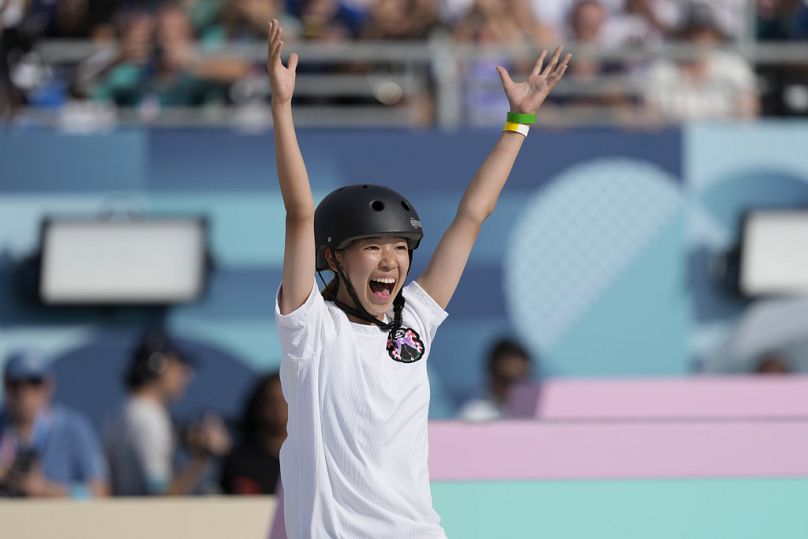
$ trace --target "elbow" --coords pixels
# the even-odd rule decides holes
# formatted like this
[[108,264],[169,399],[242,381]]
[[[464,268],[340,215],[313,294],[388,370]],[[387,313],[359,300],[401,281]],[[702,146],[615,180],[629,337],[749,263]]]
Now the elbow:
[[285,206],[287,221],[296,221],[313,220],[315,208],[313,202],[309,203],[303,203]]
[[458,213],[458,217],[464,220],[480,225],[492,214],[495,208],[494,204],[490,205],[466,205],[460,208]]

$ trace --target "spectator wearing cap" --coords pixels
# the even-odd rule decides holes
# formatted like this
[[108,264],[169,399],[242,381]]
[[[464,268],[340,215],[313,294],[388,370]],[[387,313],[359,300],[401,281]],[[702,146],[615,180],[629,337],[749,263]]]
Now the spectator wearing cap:
[[122,496],[167,495],[190,494],[208,473],[212,458],[227,453],[230,448],[229,436],[221,420],[215,417],[207,417],[202,423],[191,428],[186,441],[191,454],[189,462],[175,473],[174,467],[175,453],[177,444],[168,409],[169,404],[182,397],[191,379],[193,368],[188,356],[161,332],[152,332],[144,337],[134,350],[125,379],[130,394],[114,420],[110,422],[105,432],[105,445],[110,466],[113,494]]
[[0,495],[18,497],[67,497],[82,498],[105,495],[107,491],[107,471],[100,444],[88,420],[77,412],[51,403],[55,385],[54,378],[46,360],[30,351],[12,353],[7,359],[4,370],[4,407],[0,412]]

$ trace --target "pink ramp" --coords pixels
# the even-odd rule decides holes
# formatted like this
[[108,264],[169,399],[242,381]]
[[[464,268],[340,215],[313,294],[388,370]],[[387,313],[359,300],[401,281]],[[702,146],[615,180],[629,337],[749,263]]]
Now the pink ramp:
[[554,379],[539,385],[517,387],[512,396],[511,408],[514,417],[529,417],[545,419],[581,419],[720,418],[808,418],[808,376],[740,376],[717,378],[709,377],[657,379],[579,380]]

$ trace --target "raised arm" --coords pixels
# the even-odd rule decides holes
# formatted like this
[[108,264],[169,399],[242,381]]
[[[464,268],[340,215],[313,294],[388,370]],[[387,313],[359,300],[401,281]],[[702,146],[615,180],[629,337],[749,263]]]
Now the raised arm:
[[274,18],[269,24],[268,35],[268,69],[271,86],[272,109],[277,169],[280,187],[286,212],[285,225],[285,246],[279,307],[282,314],[289,314],[301,306],[310,294],[314,283],[315,261],[314,216],[314,203],[307,172],[297,140],[293,121],[291,103],[295,82],[295,74],[298,58],[295,53],[290,54],[287,68],[281,63],[281,53],[283,45],[283,30]]
[[[496,144],[471,181],[462,198],[455,217],[443,236],[424,273],[416,280],[441,307],[445,308],[453,296],[483,222],[493,211],[525,138],[519,133],[508,131],[502,133]],[[558,47],[547,65],[543,66],[547,51],[541,53],[527,81],[519,83],[512,81],[506,69],[497,67],[512,113],[535,114],[549,93],[563,76],[571,56],[567,54],[560,62],[562,48]]]

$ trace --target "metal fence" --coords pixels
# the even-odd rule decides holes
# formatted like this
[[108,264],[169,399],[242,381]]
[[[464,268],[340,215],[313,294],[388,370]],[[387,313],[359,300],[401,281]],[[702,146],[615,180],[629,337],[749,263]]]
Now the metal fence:
[[[294,43],[286,48],[301,55],[296,91],[296,122],[302,126],[438,127],[448,129],[493,123],[469,113],[469,95],[500,96],[500,83],[493,66],[498,62],[508,62],[519,77],[538,54],[538,46],[521,42],[486,46],[459,44],[438,34],[426,42],[404,42]],[[673,42],[658,46],[610,48],[595,48],[573,43],[567,46],[575,60],[607,61],[621,67],[612,73],[584,81],[568,75],[552,93],[564,106],[547,105],[542,122],[562,126],[574,124],[624,124],[639,125],[660,121],[646,116],[641,94],[643,69],[658,59],[692,59],[704,54],[704,50],[689,44]],[[199,108],[113,108],[77,104],[57,110],[27,108],[19,117],[23,122],[75,127],[94,115],[107,124],[231,125],[249,129],[270,126],[268,79],[260,68],[231,86],[234,105]],[[761,72],[767,69],[806,70],[808,63],[808,43],[762,44],[744,41],[723,48],[746,59],[758,74],[758,89],[763,95],[774,90]],[[115,56],[116,45],[98,45],[88,41],[50,41],[42,42],[37,49],[45,63],[71,70],[97,55]],[[214,50],[199,50],[199,54],[244,59],[261,66],[266,60],[266,44],[258,42],[248,45],[230,45]],[[624,100],[619,107],[596,99],[616,95]],[[475,73],[475,66],[490,68]],[[804,88],[808,96],[808,76]]]

